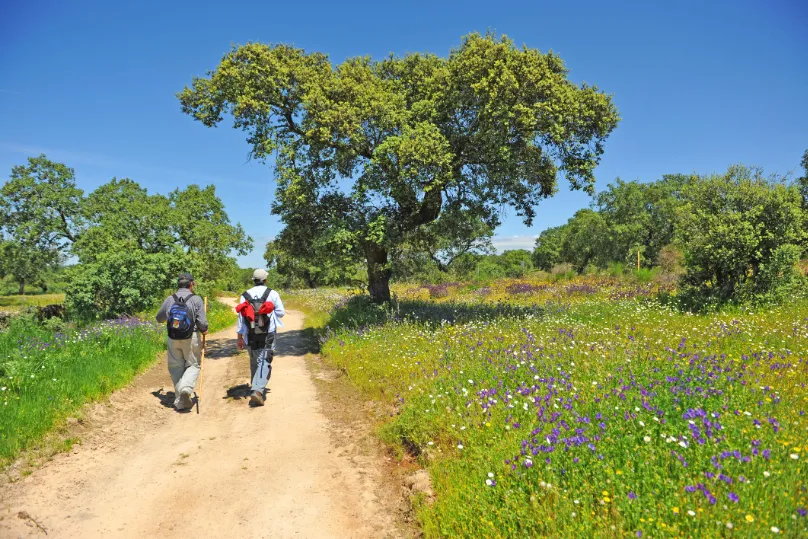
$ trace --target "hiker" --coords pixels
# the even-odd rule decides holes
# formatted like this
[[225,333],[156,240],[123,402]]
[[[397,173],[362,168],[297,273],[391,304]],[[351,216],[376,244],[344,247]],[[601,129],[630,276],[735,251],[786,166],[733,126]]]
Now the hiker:
[[244,350],[245,346],[249,347],[251,378],[251,391],[250,404],[254,406],[264,406],[265,390],[271,375],[271,364],[274,356],[277,326],[282,324],[279,319],[286,314],[279,293],[266,287],[267,272],[263,269],[256,269],[253,274],[253,282],[255,286],[243,293],[235,310],[238,314],[237,343],[239,350]]
[[202,351],[201,340],[199,334],[206,335],[208,328],[203,299],[193,293],[196,284],[192,275],[184,272],[178,279],[178,290],[163,302],[156,317],[158,322],[167,324],[167,332],[168,368],[175,390],[174,406],[178,411],[189,410],[193,405],[192,397],[195,385],[200,372],[200,358]]

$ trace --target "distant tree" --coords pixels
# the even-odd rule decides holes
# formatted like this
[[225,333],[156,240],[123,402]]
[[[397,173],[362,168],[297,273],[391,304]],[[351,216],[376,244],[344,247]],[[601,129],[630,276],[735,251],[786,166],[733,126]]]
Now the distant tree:
[[25,294],[25,287],[29,284],[44,287],[48,273],[55,270],[58,266],[60,260],[58,251],[41,247],[36,245],[28,245],[12,240],[7,241],[0,241],[0,279],[9,276],[19,285],[18,294]]
[[230,281],[235,264],[231,253],[247,254],[252,242],[240,225],[232,225],[213,187],[202,189],[195,185],[173,191],[167,196],[151,193],[131,179],[113,179],[87,196],[82,208],[82,214],[86,229],[77,237],[73,250],[81,263],[70,270],[66,301],[71,312],[81,318],[108,317],[135,313],[149,307],[165,287],[173,287],[179,271],[190,271],[200,283],[215,285],[217,281]]
[[285,249],[280,238],[267,243],[264,256],[268,269],[276,271],[281,278],[283,286],[291,288],[305,287],[312,288],[337,285],[356,284],[357,273],[361,271],[354,259],[341,251],[338,245],[324,245],[312,244],[304,253],[300,253]]
[[681,205],[681,190],[688,180],[688,176],[674,175],[666,175],[659,181],[647,183],[617,181],[598,194],[594,206],[607,224],[607,239],[601,244],[604,250],[596,257],[603,263],[628,261],[633,264],[639,249],[648,264],[656,263],[660,250],[666,245],[670,244],[674,235],[677,208]]
[[795,266],[801,250],[799,244],[803,237],[801,199],[798,188],[768,181],[759,170],[734,165],[725,174],[700,178],[687,186],[684,195],[685,203],[680,212],[679,242],[684,248],[686,272],[683,278],[683,294],[698,309],[706,304],[771,298],[788,290],[796,278]]
[[82,262],[92,262],[99,256],[111,250],[135,250],[150,254],[173,251],[175,247],[175,238],[171,231],[172,216],[167,198],[161,195],[150,195],[146,189],[133,180],[126,178],[120,179],[114,178],[88,195],[82,207],[82,215],[87,228],[78,238],[74,247],[74,252]]
[[567,231],[567,225],[549,228],[541,232],[537,239],[532,255],[534,266],[545,271],[549,271],[553,266],[563,262],[562,257],[562,250]]
[[519,278],[523,277],[533,269],[533,263],[530,250],[518,249],[516,250],[507,250],[497,257],[497,261],[502,268],[506,277],[515,278]]
[[243,255],[248,253],[253,242],[240,225],[232,225],[213,186],[202,189],[193,184],[183,190],[177,189],[168,195],[152,194],[132,179],[113,179],[90,194],[83,205],[82,212],[87,228],[77,240],[74,249],[81,262],[91,262],[108,251],[125,249],[150,254],[172,254],[178,249],[198,260],[199,274],[197,278],[212,281],[230,270],[232,261],[229,257],[233,252]]
[[206,78],[197,78],[178,95],[183,111],[210,128],[220,123],[226,114],[234,119],[234,127],[247,131],[252,158],[274,157],[278,189],[273,211],[286,224],[285,249],[306,258],[309,244],[338,244],[356,260],[366,262],[370,294],[378,301],[389,301],[390,255],[416,231],[438,219],[447,208],[457,208],[471,218],[496,227],[502,205],[512,206],[528,225],[535,215],[537,203],[555,192],[559,173],[575,188],[594,189],[594,172],[605,141],[620,119],[610,97],[594,87],[570,83],[560,57],[516,45],[506,37],[471,34],[445,58],[429,54],[411,54],[374,61],[366,57],[351,58],[336,67],[322,53],[310,53],[285,45],[250,44],[233,48]]
[[412,234],[411,244],[414,251],[421,251],[426,254],[438,270],[447,274],[455,261],[466,253],[493,254],[494,250],[491,240],[493,233],[493,229],[484,220],[468,214],[459,208],[456,212],[448,208],[434,221],[420,227]]
[[798,183],[802,199],[803,210],[808,210],[808,149],[803,154],[801,162],[801,166],[803,169],[803,175],[798,179]]
[[68,286],[66,292],[66,304],[71,316],[84,320],[89,320],[113,318],[122,315],[134,315],[153,306],[155,301],[163,291],[176,285],[176,277],[180,271],[192,270],[191,264],[186,261],[182,252],[168,253],[149,253],[135,249],[115,249],[100,253],[90,261],[74,266],[68,270]]
[[57,264],[80,232],[81,226],[80,210],[83,192],[76,187],[73,169],[47,159],[44,155],[27,159],[29,164],[13,166],[10,178],[0,189],[0,240],[2,247],[0,262],[0,271],[11,276],[19,285],[20,294],[24,293],[26,284],[38,284],[43,282],[43,275]]
[[178,245],[182,246],[187,253],[194,253],[205,259],[205,267],[211,279],[231,268],[231,253],[246,255],[252,249],[253,241],[246,233],[240,224],[232,224],[221,199],[217,196],[215,186],[211,185],[204,188],[192,184],[183,189],[175,189],[167,197],[169,207],[170,229]]
[[597,212],[589,209],[577,211],[568,222],[562,245],[561,256],[562,261],[571,264],[577,272],[582,273],[588,265],[592,264],[603,267],[609,260],[603,256],[609,251],[603,245],[608,241],[606,220]]

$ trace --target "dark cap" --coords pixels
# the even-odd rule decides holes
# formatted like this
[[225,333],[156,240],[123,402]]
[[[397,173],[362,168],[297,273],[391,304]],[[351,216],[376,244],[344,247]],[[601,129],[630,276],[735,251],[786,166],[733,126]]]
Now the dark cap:
[[183,286],[187,286],[191,282],[195,281],[194,280],[193,276],[189,273],[181,273],[178,278],[178,285],[182,287]]

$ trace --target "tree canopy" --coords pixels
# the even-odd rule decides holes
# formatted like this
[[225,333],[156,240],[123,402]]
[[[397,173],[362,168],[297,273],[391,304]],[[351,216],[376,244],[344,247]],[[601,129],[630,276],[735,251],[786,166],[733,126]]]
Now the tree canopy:
[[376,60],[356,56],[334,67],[326,55],[283,45],[253,43],[236,47],[224,56],[217,68],[178,94],[183,111],[210,128],[232,116],[234,127],[246,131],[252,158],[264,159],[273,155],[278,188],[273,210],[286,225],[287,250],[301,252],[307,243],[339,244],[342,250],[366,261],[371,295],[378,300],[389,300],[390,254],[423,226],[435,221],[447,210],[496,227],[502,206],[511,206],[528,225],[536,214],[536,204],[556,191],[558,176],[564,176],[573,187],[593,191],[594,173],[604,142],[620,118],[610,97],[591,85],[570,83],[567,68],[557,55],[517,46],[505,36],[470,34],[446,57],[416,53]]
[[9,179],[0,190],[0,275],[11,274],[20,287],[20,294],[24,293],[26,284],[42,282],[45,273],[61,261],[65,253],[82,230],[81,206],[84,193],[76,186],[73,168],[51,161],[44,155],[28,158],[28,164],[13,166]]

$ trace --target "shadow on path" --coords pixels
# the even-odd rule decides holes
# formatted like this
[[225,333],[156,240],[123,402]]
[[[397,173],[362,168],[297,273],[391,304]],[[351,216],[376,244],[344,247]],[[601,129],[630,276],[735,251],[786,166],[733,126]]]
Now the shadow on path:
[[226,394],[222,399],[227,399],[240,400],[245,399],[250,397],[251,393],[251,388],[250,384],[245,383],[229,388]]
[[157,398],[162,406],[173,409],[174,407],[175,394],[174,391],[163,393],[163,388],[159,389],[150,393]]
[[209,359],[216,360],[228,357],[237,353],[236,339],[217,339],[215,340],[210,340],[206,342],[205,359]]
[[306,329],[290,330],[279,333],[277,337],[275,357],[282,356],[288,356],[299,357],[304,356],[309,353],[319,353],[319,344],[317,339],[311,331]]

